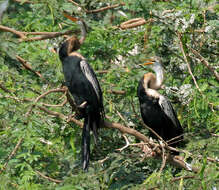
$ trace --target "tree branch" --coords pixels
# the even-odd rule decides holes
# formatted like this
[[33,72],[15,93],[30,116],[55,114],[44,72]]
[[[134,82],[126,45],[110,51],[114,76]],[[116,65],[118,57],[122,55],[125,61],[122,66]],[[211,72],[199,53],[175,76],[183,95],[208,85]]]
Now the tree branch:
[[210,65],[204,58],[201,54],[197,53],[199,52],[194,49],[188,46],[186,47],[189,48],[193,53],[193,54],[199,58],[201,62],[202,63],[214,74],[215,78],[219,81],[219,75],[216,70],[213,69]]
[[0,81],[0,88],[4,91],[8,93],[11,93],[10,89],[9,91]]
[[[10,32],[16,35],[21,39],[18,40],[23,41],[33,41],[49,39],[59,37],[59,36],[72,34],[75,31],[69,30],[71,31],[59,32],[28,32],[18,31],[14,29],[1,25],[0,26],[0,30],[4,31],[5,32]],[[29,38],[28,39],[27,35],[40,35],[40,36]]]
[[[136,137],[138,139],[142,141],[148,148],[149,149],[153,150],[155,154],[151,154],[151,157],[162,159],[163,157],[162,158],[163,153],[161,145],[155,143],[147,137],[134,129],[127,127],[124,126],[119,123],[110,122],[105,120],[106,121],[102,121],[102,127],[105,128],[117,129],[118,130],[123,134],[129,134]],[[165,162],[164,159],[162,163],[168,162],[178,167],[183,168],[190,171],[197,172],[198,172],[198,169],[193,167],[189,164],[184,161],[182,157],[178,156],[174,156],[170,154],[165,152],[165,157],[166,155]],[[81,127],[83,127],[83,123],[73,117],[70,118],[61,113],[53,111],[50,110],[42,106],[38,105],[37,106],[40,110],[45,112],[48,114],[69,122],[73,122],[77,125]],[[189,151],[175,149],[175,148],[168,146],[164,145],[166,146],[162,147],[171,150],[185,153],[193,157],[192,153],[187,152]],[[53,89],[39,96],[37,99],[38,100],[43,97],[47,94],[54,92],[59,91],[58,89]],[[212,162],[219,163],[219,160],[211,158],[208,157],[207,160]],[[22,101],[33,101],[31,100],[19,100],[19,102]],[[203,158],[201,155],[197,156],[201,159]],[[129,145],[138,146],[135,144],[131,144]],[[63,88],[61,91],[65,92],[64,91]],[[18,101],[17,99],[14,100]]]
[[126,92],[122,90],[118,91],[120,90],[107,90],[107,92],[113,94],[122,95],[126,94]]
[[124,6],[125,4],[126,3],[122,3],[111,5],[97,9],[93,10],[88,10],[74,1],[72,0],[67,0],[83,10],[88,14],[97,13],[102,12],[106,10],[116,8],[120,6]]
[[202,94],[202,92],[198,85],[196,80],[191,70],[190,64],[189,63],[187,59],[187,57],[184,50],[183,45],[181,38],[181,35],[178,31],[177,34],[179,41],[180,48],[183,55],[184,59],[187,64],[187,67],[190,74],[191,75],[195,85],[199,92]]
[[38,76],[44,80],[45,80],[41,74],[37,71],[34,71],[31,66],[32,65],[28,64],[28,62],[22,58],[20,56],[16,55],[17,60],[21,63],[24,67],[25,68]]
[[111,5],[97,9],[93,10],[86,10],[86,13],[90,14],[93,13],[97,13],[102,12],[109,9],[116,8],[120,6],[124,6],[126,4],[124,3],[118,3],[120,4]]
[[49,177],[38,171],[35,171],[37,174],[44,178],[48,180],[56,183],[60,183],[64,181],[61,180],[54,179],[50,177]]
[[[31,38],[24,38],[20,40],[22,41],[35,41],[49,39],[55,38],[60,36],[72,34],[74,32],[72,31],[67,31],[65,32],[53,32],[49,33],[39,36]],[[34,35],[39,35],[39,32],[38,32]],[[29,34],[31,33],[26,33]]]
[[22,39],[26,38],[26,36],[22,33],[24,32],[18,31],[17,31],[14,29],[1,25],[0,26],[0,30],[1,30],[5,32],[9,32],[13,33]]
[[15,147],[11,153],[8,157],[7,160],[3,166],[2,170],[0,170],[0,174],[5,170],[8,164],[11,159],[16,153],[22,143],[23,139],[23,137],[19,139]]

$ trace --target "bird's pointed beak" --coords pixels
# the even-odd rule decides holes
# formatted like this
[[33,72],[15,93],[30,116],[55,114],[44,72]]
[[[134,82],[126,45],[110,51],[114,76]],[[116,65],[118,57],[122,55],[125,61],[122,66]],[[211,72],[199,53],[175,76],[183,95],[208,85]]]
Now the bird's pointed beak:
[[63,15],[67,18],[73,21],[73,22],[77,22],[79,20],[75,17],[73,17],[68,14],[69,13],[63,12]]
[[153,64],[155,61],[154,59],[148,59],[144,60],[147,61],[141,65],[145,65],[144,66]]
[[142,64],[144,65],[144,66],[153,64],[153,62],[147,62]]

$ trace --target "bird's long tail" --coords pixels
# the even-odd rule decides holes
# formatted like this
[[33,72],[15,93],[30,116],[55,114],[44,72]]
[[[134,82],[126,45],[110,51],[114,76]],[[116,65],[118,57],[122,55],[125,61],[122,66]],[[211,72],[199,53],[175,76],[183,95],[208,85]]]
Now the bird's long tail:
[[83,129],[82,136],[82,158],[83,170],[86,171],[88,170],[90,154],[90,136],[91,120],[91,115],[87,114],[89,115],[85,117]]

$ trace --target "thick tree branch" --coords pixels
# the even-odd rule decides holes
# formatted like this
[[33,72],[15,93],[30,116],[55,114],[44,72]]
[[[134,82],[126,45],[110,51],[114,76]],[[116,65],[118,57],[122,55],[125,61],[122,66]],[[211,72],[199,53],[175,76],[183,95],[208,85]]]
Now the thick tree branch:
[[1,25],[0,26],[0,30],[1,30],[5,32],[9,32],[13,33],[22,39],[26,38],[26,36],[22,33],[24,32],[18,31],[17,31],[14,29]]
[[[4,31],[5,32],[10,32],[16,35],[20,38],[20,41],[33,41],[49,39],[58,37],[60,36],[72,34],[74,31],[70,30],[71,31],[59,32],[28,32],[18,31],[14,29],[1,25],[0,26],[0,30]],[[32,37],[27,37],[27,35],[39,35],[41,36],[34,37],[30,38]],[[76,32],[77,34],[77,31],[75,31]]]
[[[129,134],[136,137],[136,138],[144,142],[143,146],[146,146],[145,145],[155,153],[150,156],[160,159],[164,158],[162,164],[163,162],[162,168],[165,164],[165,162],[168,162],[178,167],[183,168],[190,171],[197,172],[198,172],[198,169],[193,167],[184,161],[182,157],[172,155],[163,151],[161,145],[158,144],[153,142],[154,141],[149,140],[149,138],[134,129],[127,127],[124,126],[119,123],[110,122],[106,120],[102,122],[102,127],[105,128],[117,129],[118,130],[123,134]],[[58,112],[52,111],[42,106],[38,105],[37,106],[40,110],[45,112],[49,115],[51,115],[61,119],[67,122],[73,122],[77,125],[81,127],[83,127],[83,123],[73,117],[68,118],[70,117],[64,115],[64,114]],[[181,150],[176,149],[167,145],[166,147],[166,144],[163,148],[170,150],[181,152],[183,152],[191,156],[193,156],[192,154],[187,151]],[[60,91],[64,92],[63,88],[61,91],[57,89],[53,89],[39,96],[35,101],[37,101],[45,96],[50,93]],[[208,161],[219,163],[219,161],[216,159],[211,158],[207,158]],[[19,102],[22,101],[27,101],[29,100],[19,100]],[[201,155],[197,157],[199,157],[201,160],[202,156]],[[18,101],[17,99],[14,100]],[[32,101],[33,100],[31,100],[28,101]],[[165,157],[162,156],[164,155]]]

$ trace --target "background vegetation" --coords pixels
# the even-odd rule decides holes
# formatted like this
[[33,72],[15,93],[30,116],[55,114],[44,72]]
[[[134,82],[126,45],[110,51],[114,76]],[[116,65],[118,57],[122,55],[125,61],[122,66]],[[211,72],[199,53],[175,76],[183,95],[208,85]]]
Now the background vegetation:
[[[49,94],[36,103],[36,98],[49,90],[60,88],[64,79],[60,61],[54,50],[64,38],[63,34],[57,38],[27,41],[38,36],[24,34],[20,36],[1,28],[0,39],[0,189],[4,190],[17,189],[54,189],[58,190],[83,189],[198,189],[219,189],[218,159],[219,155],[219,97],[218,72],[219,66],[218,38],[219,20],[218,16],[219,6],[215,0],[185,0],[181,1],[155,0],[136,0],[116,1],[94,0],[90,1],[80,0],[76,1],[66,0],[20,0],[11,0],[1,20],[1,26],[6,26],[22,32],[55,32],[76,31],[80,28],[76,25],[62,16],[64,10],[83,18],[89,26],[89,32],[87,38],[80,50],[95,70],[103,91],[105,112],[110,121],[117,122],[133,128],[146,135],[149,131],[140,124],[140,116],[138,100],[136,94],[138,82],[144,73],[149,71],[139,66],[144,59],[156,55],[162,58],[166,76],[165,86],[160,92],[170,99],[186,132],[185,137],[188,142],[185,148],[193,155],[182,154],[187,162],[200,169],[198,173],[189,172],[167,164],[160,173],[161,161],[153,158],[142,160],[142,151],[135,147],[129,147],[121,152],[115,150],[125,145],[125,141],[120,131],[109,129],[100,129],[98,148],[92,144],[91,162],[89,172],[84,174],[81,170],[80,153],[81,130],[77,125],[45,112],[40,107],[45,106],[48,110],[61,113],[67,116],[71,114],[71,108],[69,104],[59,107],[52,107],[45,104],[61,104],[65,98],[60,92]],[[138,17],[145,18],[146,24],[130,29],[123,30],[118,26],[123,22]],[[90,11],[122,2],[120,6],[95,13]],[[132,136],[127,136],[130,143],[140,142]],[[212,161],[206,157],[213,157]]]

